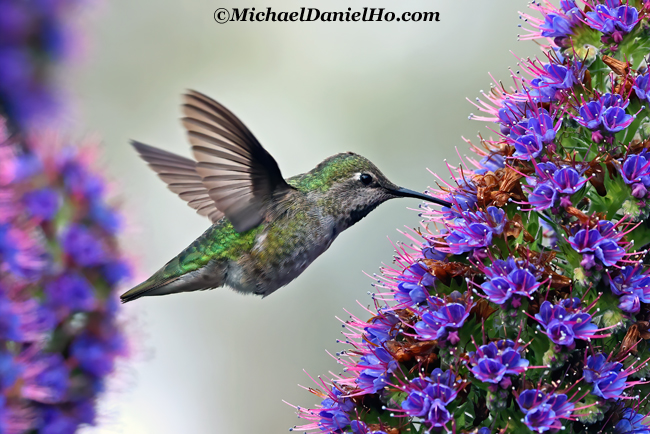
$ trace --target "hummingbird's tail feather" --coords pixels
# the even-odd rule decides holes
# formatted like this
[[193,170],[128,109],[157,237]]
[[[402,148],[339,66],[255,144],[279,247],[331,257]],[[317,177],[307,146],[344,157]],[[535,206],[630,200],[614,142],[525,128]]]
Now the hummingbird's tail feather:
[[226,262],[220,261],[209,261],[205,264],[198,266],[190,262],[184,262],[182,258],[186,256],[187,250],[171,260],[147,280],[131,289],[120,296],[122,304],[146,296],[154,296],[209,289],[219,287],[225,284],[228,266]]
[[152,277],[131,289],[120,296],[121,303],[124,303],[132,301],[144,296],[157,295],[161,295],[169,293],[171,291],[156,291],[168,286],[170,284],[178,280],[180,277],[176,277],[161,281],[157,278],[158,272],[152,276]]

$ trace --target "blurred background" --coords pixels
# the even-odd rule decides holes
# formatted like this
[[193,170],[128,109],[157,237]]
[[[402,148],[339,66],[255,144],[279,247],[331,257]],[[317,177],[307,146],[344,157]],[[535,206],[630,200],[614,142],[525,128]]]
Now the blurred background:
[[[436,181],[427,169],[447,176],[444,158],[455,164],[469,149],[460,137],[475,138],[478,131],[489,133],[481,123],[467,120],[474,107],[465,100],[490,87],[489,71],[509,84],[507,67],[516,68],[516,58],[540,53],[533,42],[517,42],[518,11],[526,7],[524,0],[491,2],[482,0],[450,1],[317,0],[301,1],[114,0],[105,2],[86,28],[90,45],[85,62],[66,79],[81,108],[69,119],[80,135],[96,133],[104,140],[108,173],[122,189],[123,206],[129,216],[123,248],[139,261],[139,283],[189,244],[207,228],[210,221],[195,214],[163,184],[127,144],[131,138],[184,155],[191,156],[179,120],[180,93],[191,87],[223,103],[242,119],[277,161],[286,177],[309,170],[329,155],[350,150],[368,157],[395,183],[421,192]],[[335,316],[345,318],[344,307],[366,319],[367,315],[356,303],[369,304],[370,279],[362,272],[375,273],[383,262],[391,263],[393,249],[387,237],[395,241],[403,239],[395,229],[418,226],[417,201],[404,199],[388,202],[338,238],[331,248],[295,281],[266,299],[242,296],[225,289],[138,300],[123,307],[123,316],[136,348],[132,359],[122,364],[99,408],[99,427],[86,429],[84,433],[280,433],[301,422],[282,400],[310,408],[321,400],[297,385],[313,386],[303,369],[314,376],[341,369],[325,351],[338,352],[345,347],[335,343],[342,329]],[[305,6],[334,11],[360,10],[364,7],[384,7],[392,11],[440,11],[440,22],[276,23],[231,22],[221,25],[213,20],[214,9],[235,7],[293,11]]]

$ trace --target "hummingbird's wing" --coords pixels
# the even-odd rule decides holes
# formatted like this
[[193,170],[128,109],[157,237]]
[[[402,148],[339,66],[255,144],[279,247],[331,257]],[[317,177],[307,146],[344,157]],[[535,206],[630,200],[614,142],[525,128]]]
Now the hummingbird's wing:
[[225,215],[218,210],[216,204],[209,195],[200,175],[196,171],[196,161],[178,155],[135,141],[130,142],[139,154],[167,185],[170,190],[177,194],[201,215],[206,216],[214,223],[221,219]]
[[194,155],[197,161],[196,169],[216,206],[227,218],[238,232],[243,232],[260,224],[271,210],[269,208],[272,203],[281,203],[283,198],[295,190],[284,179],[276,162],[238,118],[222,105],[197,91],[189,91],[184,97],[183,111],[185,116],[181,121],[187,130]]

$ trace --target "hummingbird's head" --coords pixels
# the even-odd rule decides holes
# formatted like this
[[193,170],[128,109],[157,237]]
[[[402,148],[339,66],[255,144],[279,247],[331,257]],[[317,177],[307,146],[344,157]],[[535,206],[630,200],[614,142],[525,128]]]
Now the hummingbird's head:
[[410,197],[437,203],[442,203],[439,199],[397,186],[393,183],[369,160],[357,154],[349,152],[330,156],[302,178],[296,187],[317,197],[323,208],[331,210],[332,214],[338,215],[342,224],[347,227],[357,222],[382,203],[390,199],[401,197]]

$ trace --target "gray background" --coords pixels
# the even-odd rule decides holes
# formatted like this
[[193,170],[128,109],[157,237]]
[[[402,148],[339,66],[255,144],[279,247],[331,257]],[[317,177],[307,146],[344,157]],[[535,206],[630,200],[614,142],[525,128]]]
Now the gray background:
[[[276,159],[286,177],[309,170],[328,155],[351,150],[370,158],[396,184],[421,191],[436,181],[426,168],[447,176],[443,160],[457,163],[456,146],[462,155],[469,149],[461,137],[475,138],[477,130],[489,134],[484,125],[466,118],[474,109],[465,99],[490,88],[489,72],[509,83],[507,66],[517,67],[511,49],[519,56],[536,55],[540,52],[533,42],[517,42],[518,11],[527,7],[525,1],[382,1],[297,1],[117,0],[106,3],[87,26],[91,48],[82,67],[67,78],[81,108],[71,120],[80,136],[95,132],[103,138],[108,173],[122,190],[122,205],[130,215],[122,244],[139,262],[138,279],[144,279],[200,235],[210,224],[168,191],[126,143],[132,138],[189,156],[189,150],[178,120],[180,95],[187,87],[201,91],[224,103],[241,118]],[[395,228],[418,226],[417,201],[404,199],[388,202],[344,234],[302,276],[267,299],[240,296],[226,289],[139,300],[123,307],[123,317],[134,345],[133,358],[121,365],[100,406],[99,427],[83,431],[90,433],[280,433],[301,422],[282,400],[309,407],[320,400],[296,385],[312,385],[303,368],[315,376],[340,369],[326,353],[344,349],[335,343],[342,329],[335,316],[345,317],[344,307],[366,318],[356,300],[367,306],[371,280],[362,272],[376,273],[382,262],[391,262],[393,249],[387,238],[402,240]],[[295,11],[302,6],[338,11],[373,6],[395,11],[440,11],[440,23],[214,23],[214,9],[233,6]]]

